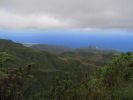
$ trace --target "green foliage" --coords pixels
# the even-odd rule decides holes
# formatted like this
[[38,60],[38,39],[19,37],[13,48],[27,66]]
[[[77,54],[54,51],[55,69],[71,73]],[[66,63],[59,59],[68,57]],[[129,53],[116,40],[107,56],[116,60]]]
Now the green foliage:
[[[0,68],[0,94],[1,100],[133,100],[133,53],[129,52],[120,54],[120,53],[104,52],[96,50],[92,51],[83,50],[79,50],[75,52],[68,52],[57,55],[52,54],[45,52],[35,51],[30,48],[24,46],[20,44],[5,40],[0,40],[0,62],[4,68]],[[109,59],[114,58],[111,60]]]
[[[29,91],[32,86],[32,85],[34,82],[34,78],[32,74],[28,73],[26,73],[30,71],[26,68],[20,68],[18,69],[6,70],[6,72],[5,72],[1,70],[0,71],[0,76],[1,74],[0,81],[0,98],[1,98],[0,100],[25,100],[25,98],[29,98],[29,96],[32,96],[29,93],[30,93]],[[29,94],[28,97],[26,94]]]
[[[89,79],[85,81],[77,86],[78,85],[73,86],[73,88],[69,88],[70,90],[68,91],[74,91],[70,94],[74,94],[75,95],[71,95],[65,94],[67,95],[62,94],[60,94],[65,92],[64,91],[60,93],[59,92],[59,95],[57,91],[54,91],[58,94],[56,94],[57,98],[59,96],[63,98],[63,100],[126,100],[132,100],[133,98],[133,61],[133,54],[128,52],[129,53],[123,53],[119,56],[118,57],[114,57],[112,61],[107,64],[106,66],[96,69]],[[62,87],[62,83],[61,85],[60,83],[58,87]],[[55,100],[57,99],[52,99]],[[63,86],[65,86],[64,84]],[[77,91],[79,92],[76,92]]]
[[1,69],[3,67],[3,63],[7,61],[12,60],[13,57],[11,57],[13,56],[5,52],[0,52],[0,63],[1,67],[0,65]]

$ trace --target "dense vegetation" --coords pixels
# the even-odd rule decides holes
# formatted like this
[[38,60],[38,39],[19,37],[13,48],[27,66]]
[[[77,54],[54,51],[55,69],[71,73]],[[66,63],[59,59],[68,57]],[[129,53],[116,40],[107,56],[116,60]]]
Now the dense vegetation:
[[126,53],[120,53],[112,51],[105,51],[90,49],[81,49],[74,52],[64,52],[60,54],[49,54],[51,53],[37,51],[14,42],[7,40],[0,40],[0,100],[133,100],[133,53],[130,52]]
[[99,68],[93,72],[93,74],[88,77],[82,81],[82,82],[77,85],[73,84],[72,83],[70,80],[67,80],[59,81],[57,86],[54,87],[54,92],[52,93],[53,99],[54,100],[133,100],[133,54],[131,53],[124,53],[119,56],[114,58],[112,58],[114,59],[104,66]]

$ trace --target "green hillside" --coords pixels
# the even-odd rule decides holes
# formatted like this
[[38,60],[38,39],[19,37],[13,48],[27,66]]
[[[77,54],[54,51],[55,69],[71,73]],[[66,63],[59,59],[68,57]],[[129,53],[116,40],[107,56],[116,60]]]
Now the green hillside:
[[[13,41],[5,40],[0,40],[0,51],[2,52],[6,52],[14,56],[14,60],[13,65],[14,63],[13,67],[15,67],[16,64],[18,66],[19,64],[22,68],[22,66],[26,66],[28,64],[37,64],[38,67],[41,67],[49,69],[51,68],[55,69],[55,66],[59,64],[57,63],[63,63],[57,56],[46,52],[39,52],[32,49],[24,46],[22,44],[11,42]],[[5,63],[5,67],[6,65],[8,63]]]
[[40,51],[45,51],[51,53],[58,54],[63,52],[72,51],[73,51],[73,49],[63,46],[50,45],[42,44],[35,44],[31,46],[29,46],[29,47],[35,50]]
[[132,90],[133,92],[132,83],[133,72],[132,66],[133,68],[133,57],[132,53],[122,53],[110,50],[102,50],[95,48],[83,48],[77,49],[73,51],[67,51],[57,54],[42,51],[33,49],[29,47],[26,47],[21,44],[8,40],[0,39],[0,94],[1,100],[59,100],[125,100],[127,97],[127,100],[133,100]]
[[29,65],[33,66],[33,73],[37,79],[38,80],[39,80],[42,85],[41,89],[42,88],[46,88],[44,89],[49,90],[54,83],[54,82],[56,78],[63,79],[69,76],[76,82],[79,80],[79,76],[80,76],[79,72],[90,68],[86,67],[88,66],[84,66],[81,61],[75,59],[69,60],[71,59],[64,60],[64,57],[62,57],[59,55],[49,54],[51,53],[46,52],[42,52],[34,50],[28,47],[23,46],[22,44],[16,43],[13,42],[9,40],[5,40],[1,39],[0,42],[0,52],[5,52],[11,55],[12,55],[12,60],[8,60],[7,62],[3,62],[3,64],[4,68],[13,69],[24,68],[28,66]]

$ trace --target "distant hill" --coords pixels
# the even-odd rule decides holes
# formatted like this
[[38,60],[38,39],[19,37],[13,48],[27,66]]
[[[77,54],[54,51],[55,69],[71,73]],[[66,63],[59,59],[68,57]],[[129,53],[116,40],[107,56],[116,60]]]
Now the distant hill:
[[71,48],[63,46],[55,45],[41,44],[25,44],[23,45],[31,48],[37,51],[44,51],[55,54],[59,54],[67,52],[81,52],[92,53],[96,52],[94,53],[98,52],[99,54],[99,52],[110,53],[117,52],[119,51],[108,49],[102,49],[95,46],[90,46],[78,48]]
[[73,49],[63,46],[53,45],[39,44],[34,44],[30,46],[32,49],[41,51],[45,51],[51,53],[56,53],[57,54],[68,51],[72,51]]
[[92,53],[105,53],[103,54],[110,53],[119,53],[121,51],[118,51],[110,49],[106,49],[100,48],[96,46],[90,46],[86,47],[83,47],[75,49],[75,52],[79,52]]
[[79,60],[86,65],[89,66],[97,67],[102,65],[109,61],[111,59],[115,56],[119,55],[120,53],[120,52],[113,50],[100,49],[96,47],[83,47],[85,48],[80,48],[76,49],[71,52],[71,51],[61,53],[60,55],[65,58],[71,59],[75,59]]
[[64,59],[68,61],[69,63],[71,59],[72,60],[76,60],[80,62],[86,66],[97,67],[102,65],[109,60],[114,56],[118,55],[120,52],[114,50],[108,49],[102,49],[95,46],[91,46],[78,48],[69,48],[61,46],[56,45],[52,45],[38,44],[34,44],[31,46],[27,46],[35,50],[36,51],[43,51],[48,52],[54,54],[55,54],[59,57],[64,60]]

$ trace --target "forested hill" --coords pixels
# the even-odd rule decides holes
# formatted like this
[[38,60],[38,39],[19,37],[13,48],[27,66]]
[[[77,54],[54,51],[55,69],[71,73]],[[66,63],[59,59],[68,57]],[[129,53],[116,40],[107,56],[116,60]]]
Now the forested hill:
[[31,48],[38,51],[45,51],[51,53],[57,54],[69,51],[73,51],[73,49],[63,46],[52,45],[40,44],[34,44],[28,47],[30,47]]
[[[62,66],[67,66],[68,68],[67,64],[71,63],[67,60],[73,59],[72,60],[78,61],[76,62],[82,63],[86,62],[87,59],[90,60],[94,59],[98,61],[97,63],[102,61],[106,61],[106,56],[109,59],[113,57],[115,55],[119,53],[115,52],[107,52],[109,51],[104,52],[100,50],[96,49],[97,50],[91,49],[84,49],[86,50],[82,49],[77,50],[70,52],[72,51],[67,52],[69,51],[62,52],[62,53],[58,55],[52,54],[47,51],[48,52],[43,51],[35,50],[29,47],[26,47],[21,44],[12,42],[13,41],[9,40],[0,39],[0,51],[3,52],[7,52],[14,56],[14,63],[13,61],[14,66],[18,65],[23,66],[29,64],[37,64],[38,66],[39,67],[51,69],[50,68],[56,69]],[[79,58],[83,58],[85,55],[86,60]],[[51,48],[53,47],[50,48],[53,50],[55,50]],[[94,65],[96,64],[94,63],[93,63]],[[89,52],[86,52],[87,51]],[[6,64],[5,65],[6,67]]]
[[132,86],[133,68],[132,70],[133,64],[133,54],[129,52],[127,53],[122,53],[110,50],[100,50],[94,47],[90,48],[84,48],[73,51],[67,51],[60,53],[55,54],[53,53],[33,49],[29,47],[26,47],[21,44],[8,40],[0,39],[0,94],[1,100],[125,100],[123,99],[132,100],[133,98],[132,92],[133,90]]
[[[38,80],[39,83],[33,83],[37,86],[34,87],[34,85],[31,89],[35,90],[35,91],[30,91],[30,93],[32,93],[34,92],[39,89],[39,91],[42,91],[42,88],[44,92],[48,92],[55,83],[54,81],[58,78],[61,80],[67,78],[68,76],[72,79],[76,81],[79,81],[79,78],[81,71],[86,71],[84,70],[91,68],[89,67],[84,65],[81,61],[74,59],[65,59],[65,58],[58,55],[51,54],[47,52],[42,51],[44,52],[34,50],[28,47],[23,46],[23,45],[18,43],[14,43],[13,41],[8,40],[0,39],[0,56],[2,57],[0,63],[2,63],[2,70],[4,67],[4,71],[6,69],[14,70],[21,69],[27,69],[27,66],[32,66],[32,73],[34,76],[34,80]],[[7,59],[7,61],[3,61],[4,54],[5,55],[9,55],[11,59]]]
[[[40,66],[46,68],[44,67],[49,68],[54,68],[54,67],[58,61],[59,60],[57,56],[51,54],[46,52],[38,52],[30,48],[26,47],[21,44],[17,43],[15,43],[9,40],[5,40],[1,39],[0,42],[0,51],[2,52],[6,52],[14,56],[14,60],[15,59],[13,63],[15,67],[16,65],[23,66],[29,64],[33,64],[31,63],[37,64],[40,68]],[[54,65],[51,64],[55,63],[54,64]]]
[[66,52],[85,52],[89,53],[90,51],[90,53],[94,52],[98,52],[98,53],[102,52],[106,53],[117,52],[119,51],[108,49],[99,48],[95,46],[91,46],[76,48],[72,48],[64,46],[59,45],[55,45],[41,44],[32,44],[28,43],[30,44],[23,44],[24,46],[29,47],[35,50],[40,51],[44,51],[55,54],[60,54]]

